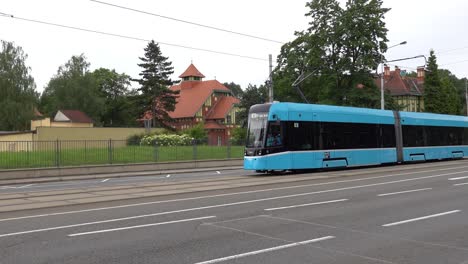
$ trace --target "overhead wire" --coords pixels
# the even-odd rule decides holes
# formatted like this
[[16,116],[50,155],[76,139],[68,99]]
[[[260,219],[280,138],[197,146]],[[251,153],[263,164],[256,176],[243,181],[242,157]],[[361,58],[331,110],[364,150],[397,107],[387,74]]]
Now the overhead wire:
[[[148,42],[152,40],[142,38],[113,33],[106,32],[97,30],[61,24],[45,21],[14,16],[15,15],[0,12],[0,16],[19,20],[29,22],[58,27],[91,33],[92,33],[121,38],[141,41]],[[200,51],[218,54],[249,59],[263,61],[268,61],[268,59],[238,54],[214,50],[183,45],[165,42],[155,41],[159,44],[169,46]]]
[[213,30],[220,31],[228,33],[242,36],[257,39],[280,44],[284,44],[284,42],[279,41],[249,34],[239,32],[227,29],[212,26],[194,22],[189,21],[167,16],[149,12],[132,8],[114,4],[102,1],[96,0],[89,0],[92,2],[113,7],[122,9],[130,11],[158,17],[179,22],[206,28]]

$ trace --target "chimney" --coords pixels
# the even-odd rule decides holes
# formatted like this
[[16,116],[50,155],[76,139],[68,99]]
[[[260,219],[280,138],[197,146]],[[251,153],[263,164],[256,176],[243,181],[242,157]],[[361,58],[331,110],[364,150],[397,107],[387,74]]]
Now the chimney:
[[425,75],[425,67],[421,66],[417,68],[417,82],[418,84],[422,84],[424,83]]
[[390,75],[390,67],[386,65],[385,64],[384,71],[384,75],[387,79]]
[[400,76],[400,68],[397,66],[395,66],[395,72],[396,76]]

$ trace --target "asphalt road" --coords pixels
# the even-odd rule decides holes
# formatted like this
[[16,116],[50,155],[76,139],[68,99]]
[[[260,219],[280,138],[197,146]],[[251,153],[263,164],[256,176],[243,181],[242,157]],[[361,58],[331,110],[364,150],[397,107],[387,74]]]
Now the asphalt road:
[[67,190],[81,188],[108,187],[143,183],[166,182],[174,182],[186,180],[208,179],[212,178],[217,179],[225,177],[254,175],[253,171],[246,171],[242,169],[225,169],[227,170],[219,169],[216,170],[212,170],[194,173],[189,172],[185,173],[175,173],[148,175],[143,176],[133,175],[131,172],[124,176],[116,178],[92,179],[57,182],[51,182],[28,184],[4,185],[0,185],[0,195],[2,194],[23,193],[35,191],[52,191]]
[[0,214],[0,263],[48,263],[206,263],[357,263],[435,263],[468,263],[468,161],[425,164],[418,167],[408,166],[389,171],[389,167],[372,168],[372,173],[336,178],[223,190],[117,202]]

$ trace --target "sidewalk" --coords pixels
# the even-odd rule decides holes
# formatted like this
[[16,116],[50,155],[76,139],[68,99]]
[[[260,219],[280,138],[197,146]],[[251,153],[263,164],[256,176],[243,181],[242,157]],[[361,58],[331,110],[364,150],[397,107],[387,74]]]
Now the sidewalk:
[[134,176],[155,175],[167,173],[177,173],[192,172],[232,168],[238,169],[242,168],[243,163],[243,159],[226,159],[224,160],[204,160],[176,162],[158,163],[128,164],[105,165],[72,167],[50,168],[23,169],[11,170],[0,170],[0,185],[32,183],[73,180],[88,179],[110,178],[117,177]]

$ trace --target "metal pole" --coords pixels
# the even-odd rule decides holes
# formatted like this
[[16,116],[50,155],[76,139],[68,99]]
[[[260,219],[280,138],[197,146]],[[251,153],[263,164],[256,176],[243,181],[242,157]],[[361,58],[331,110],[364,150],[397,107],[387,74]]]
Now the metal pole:
[[385,104],[384,99],[384,64],[382,61],[382,65],[381,80],[381,110],[384,110],[385,109],[384,104]]
[[466,105],[467,117],[468,115],[468,79],[465,79],[465,93]]
[[272,56],[273,55],[269,54],[269,102],[272,103],[273,101],[273,87],[272,70],[273,67],[272,62]]

